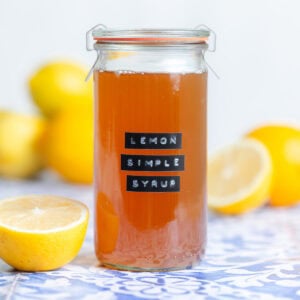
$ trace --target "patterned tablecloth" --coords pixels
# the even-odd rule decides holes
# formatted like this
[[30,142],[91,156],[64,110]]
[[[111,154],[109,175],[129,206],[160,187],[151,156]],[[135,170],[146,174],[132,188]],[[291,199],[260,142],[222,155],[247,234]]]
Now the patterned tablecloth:
[[[193,269],[164,273],[137,273],[116,271],[100,268],[93,252],[93,231],[91,225],[83,247],[77,258],[70,264],[56,271],[35,273],[16,272],[1,261],[0,266],[0,299],[99,299],[103,300],[108,299],[134,300],[143,299],[250,299],[300,299],[300,207],[284,209],[275,209],[265,208],[245,216],[233,217],[224,217],[209,215],[207,255],[201,265]],[[42,181],[22,182],[0,181],[0,198],[22,194],[43,193],[51,193],[75,198],[84,201],[92,210],[93,200],[92,187],[74,186],[68,185],[52,180]]]

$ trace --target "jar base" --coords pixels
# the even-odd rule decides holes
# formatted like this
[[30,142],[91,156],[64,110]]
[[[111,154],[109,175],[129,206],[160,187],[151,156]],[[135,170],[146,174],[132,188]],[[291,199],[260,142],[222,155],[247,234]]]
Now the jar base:
[[169,272],[183,270],[190,269],[200,264],[202,260],[201,258],[199,261],[195,261],[197,262],[184,266],[186,265],[175,267],[159,267],[155,268],[143,267],[136,267],[132,266],[124,265],[109,263],[100,263],[100,266],[111,269],[123,271],[140,272]]

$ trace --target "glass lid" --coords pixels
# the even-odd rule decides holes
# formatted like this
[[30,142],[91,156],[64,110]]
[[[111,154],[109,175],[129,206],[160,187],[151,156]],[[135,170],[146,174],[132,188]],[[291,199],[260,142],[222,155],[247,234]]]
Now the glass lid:
[[202,29],[150,29],[112,29],[103,27],[99,28],[99,27],[94,29],[91,33],[93,40],[99,43],[152,43],[156,44],[171,43],[179,44],[183,43],[192,44],[202,43],[206,44],[210,35],[210,31]]

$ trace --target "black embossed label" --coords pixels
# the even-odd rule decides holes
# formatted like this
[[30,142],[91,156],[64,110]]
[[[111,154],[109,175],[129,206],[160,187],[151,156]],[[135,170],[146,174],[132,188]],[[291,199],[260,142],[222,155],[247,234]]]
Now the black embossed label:
[[180,149],[182,146],[182,137],[181,133],[133,133],[125,132],[125,148],[134,149]]
[[131,171],[145,171],[153,173],[153,176],[146,176],[126,175],[127,185],[127,191],[134,192],[180,192],[180,176],[168,176],[155,176],[155,173],[160,172],[175,172],[184,171],[185,167],[185,155],[174,155],[173,153],[169,155],[155,155],[155,149],[159,150],[178,149],[182,148],[182,133],[147,133],[125,132],[125,149],[152,149],[151,155],[131,154],[121,154],[121,170],[130,172]]
[[180,191],[180,177],[178,176],[134,176],[128,175],[127,178],[127,191],[140,192],[176,192]]
[[121,154],[121,170],[148,171],[184,171],[184,155],[135,155]]

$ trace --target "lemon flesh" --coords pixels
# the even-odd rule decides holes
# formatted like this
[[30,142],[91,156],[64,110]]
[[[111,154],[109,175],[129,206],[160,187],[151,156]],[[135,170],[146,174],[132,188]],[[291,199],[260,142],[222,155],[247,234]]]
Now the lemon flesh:
[[221,213],[234,214],[243,213],[261,206],[267,202],[269,196],[272,178],[272,165],[270,156],[266,148],[258,141],[251,139],[244,139],[234,144],[224,148],[219,151],[209,159],[208,166],[208,206],[213,209]]
[[83,204],[77,201],[61,197],[44,195],[31,195],[14,198],[0,200],[0,257],[7,263],[16,269],[26,271],[44,271],[56,269],[70,262],[78,253],[82,245],[86,232],[89,214],[87,207]]

